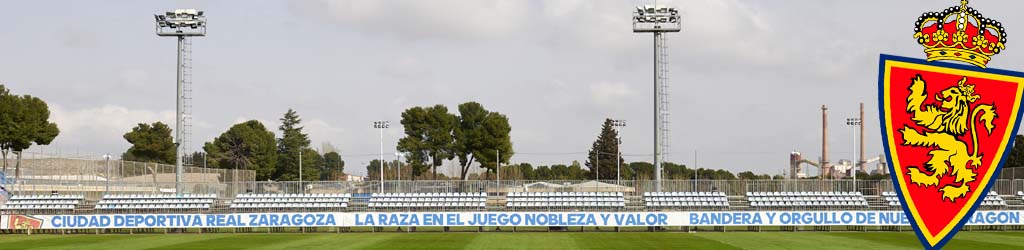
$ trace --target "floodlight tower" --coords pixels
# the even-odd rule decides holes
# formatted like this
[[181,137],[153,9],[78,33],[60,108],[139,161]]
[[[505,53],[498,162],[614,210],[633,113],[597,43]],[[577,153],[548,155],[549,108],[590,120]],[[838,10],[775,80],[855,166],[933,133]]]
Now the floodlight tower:
[[617,138],[615,138],[616,140],[616,185],[619,185],[621,181],[621,152],[620,148],[622,144],[620,131],[618,129],[619,127],[623,127],[626,125],[625,120],[617,119],[613,119],[611,125],[616,131]]
[[191,80],[190,43],[187,38],[206,36],[206,19],[203,11],[192,9],[178,9],[173,11],[155,15],[156,25],[155,29],[158,36],[177,37],[177,67],[176,82],[177,86],[176,97],[175,145],[176,149],[176,170],[175,181],[176,193],[180,195],[183,190],[182,184],[183,174],[183,157],[185,153],[183,147],[187,147],[188,142],[184,137],[190,136],[182,130],[189,130],[191,117]]
[[667,75],[667,56],[664,32],[679,32],[681,28],[681,21],[677,8],[671,8],[660,5],[637,6],[633,16],[633,32],[638,33],[653,33],[654,41],[654,156],[656,191],[660,192],[662,188],[662,169],[661,164],[669,146],[669,110]]
[[389,121],[374,121],[374,127],[380,131],[380,165],[379,163],[380,171],[380,193],[384,193],[384,168],[385,166],[383,152],[383,131],[391,126]]

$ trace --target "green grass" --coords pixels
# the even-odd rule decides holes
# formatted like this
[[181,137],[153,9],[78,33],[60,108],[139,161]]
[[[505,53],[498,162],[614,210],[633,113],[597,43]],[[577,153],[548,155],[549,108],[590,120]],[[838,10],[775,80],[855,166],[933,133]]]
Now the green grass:
[[[286,233],[271,234],[261,233],[234,234],[230,233],[204,234],[166,234],[50,235],[0,235],[0,249],[556,249],[561,250],[584,249],[828,249],[922,249],[916,238],[911,232],[711,232],[688,233],[674,232],[641,233],[637,232],[609,233],[592,232],[512,233],[425,233],[310,233],[306,234]],[[961,232],[943,249],[1024,249],[1024,232]]]

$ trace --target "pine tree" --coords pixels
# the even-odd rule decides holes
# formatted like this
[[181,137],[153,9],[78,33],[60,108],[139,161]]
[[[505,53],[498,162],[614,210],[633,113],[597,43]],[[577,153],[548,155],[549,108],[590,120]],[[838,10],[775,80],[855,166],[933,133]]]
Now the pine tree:
[[602,126],[601,132],[597,139],[593,144],[588,154],[587,160],[585,164],[591,171],[587,174],[589,179],[594,179],[600,173],[599,179],[606,180],[614,180],[616,177],[616,160],[620,164],[624,164],[622,158],[618,156],[620,140],[616,131],[612,125],[613,121],[610,119],[606,119]]
[[[277,146],[277,155],[278,163],[275,171],[273,175],[273,179],[281,181],[294,181],[298,180],[299,168],[298,164],[299,153],[310,146],[310,141],[307,134],[302,133],[303,128],[300,124],[301,120],[297,113],[293,110],[289,109],[281,120],[281,124],[279,129],[282,133],[282,137],[278,139]],[[313,168],[318,168],[321,166],[306,165],[307,162],[316,161],[316,159],[307,160],[303,158],[303,180],[316,180],[318,177],[318,170],[316,175],[311,174]],[[302,157],[309,158],[306,153]]]

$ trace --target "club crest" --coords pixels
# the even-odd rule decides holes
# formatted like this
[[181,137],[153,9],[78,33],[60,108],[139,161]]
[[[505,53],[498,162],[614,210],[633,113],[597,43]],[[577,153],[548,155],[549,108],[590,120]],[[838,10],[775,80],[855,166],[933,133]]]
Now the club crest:
[[[1024,88],[1024,73],[986,68],[992,57],[1005,49],[1006,31],[998,21],[983,17],[979,11],[967,6],[968,1],[962,0],[959,5],[941,11],[924,13],[916,22],[913,36],[924,49],[926,60],[885,55],[881,56],[879,66],[879,103],[880,127],[894,188],[915,232],[926,249],[939,249],[954,236],[983,201],[1009,152],[1021,117],[1022,92]],[[954,61],[967,64],[956,64],[937,61]]]
[[882,55],[880,64],[879,105],[881,128],[893,183],[904,209],[922,242],[929,249],[938,248],[954,235],[983,200],[991,182],[997,175],[1012,142],[1021,114],[1020,106],[1024,81],[1024,73],[990,69],[982,70],[964,65]]
[[10,215],[8,223],[8,229],[40,229],[43,223],[43,220],[32,216],[26,215]]

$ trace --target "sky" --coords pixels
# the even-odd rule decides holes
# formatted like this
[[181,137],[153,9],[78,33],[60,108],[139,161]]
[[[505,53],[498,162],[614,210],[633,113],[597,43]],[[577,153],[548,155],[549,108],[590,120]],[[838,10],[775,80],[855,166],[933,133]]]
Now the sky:
[[[603,1],[569,0],[531,1],[474,0],[284,1],[16,1],[0,4],[7,11],[0,19],[6,25],[0,43],[0,82],[17,94],[29,94],[44,99],[62,133],[51,144],[28,151],[94,158],[104,154],[121,155],[130,145],[121,137],[139,122],[174,122],[175,39],[155,36],[153,14],[180,8],[202,9],[208,17],[208,36],[193,40],[193,148],[197,149],[236,123],[256,118],[275,130],[287,109],[296,109],[316,148],[328,141],[341,151],[348,173],[363,175],[366,163],[379,156],[381,138],[372,121],[389,120],[393,126],[383,133],[385,158],[394,160],[395,144],[402,135],[400,113],[409,107],[442,104],[454,112],[458,104],[472,100],[509,117],[514,151],[513,163],[527,162],[536,166],[583,161],[605,118],[624,119],[622,152],[626,161],[651,161],[653,134],[652,35],[632,33],[631,10],[647,1]],[[882,153],[877,117],[877,67],[880,53],[924,58],[923,50],[912,37],[914,21],[923,13],[958,5],[960,1],[811,1],[676,0],[658,2],[681,9],[683,27],[680,33],[667,34],[671,111],[671,149],[666,160],[700,167],[773,174],[788,170],[788,153],[798,151],[810,160],[820,157],[821,105],[829,106],[829,159],[849,159],[853,153],[853,129],[845,125],[845,118],[857,116],[859,102],[866,103],[866,152],[869,158]],[[969,5],[1003,24],[1008,34],[1007,50],[994,57],[988,67],[1024,70],[1024,48],[1015,47],[1013,32],[1024,24],[1019,1],[975,1]],[[455,174],[455,167],[441,170]]]

